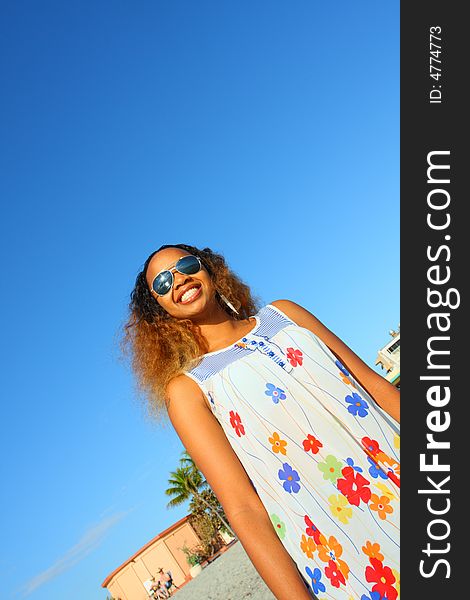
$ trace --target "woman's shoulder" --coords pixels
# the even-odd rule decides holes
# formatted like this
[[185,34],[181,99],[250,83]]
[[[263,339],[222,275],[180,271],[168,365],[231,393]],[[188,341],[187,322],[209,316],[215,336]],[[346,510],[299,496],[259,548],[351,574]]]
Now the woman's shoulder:
[[281,315],[292,322],[293,324],[310,331],[318,335],[322,332],[324,333],[328,331],[318,318],[316,316],[299,304],[293,301],[285,299],[274,301],[269,305]]
[[202,395],[201,389],[191,376],[188,376],[188,373],[181,373],[172,378],[168,383],[166,389],[167,397],[169,401],[177,401],[181,398],[190,398],[200,400]]
[[166,387],[167,401],[167,407],[168,411],[172,410],[175,413],[180,410],[187,412],[193,406],[204,406],[210,409],[209,403],[205,395],[196,381],[190,373],[186,372],[177,375],[170,380]]
[[255,329],[254,333],[263,336],[271,337],[286,328],[297,327],[302,324],[298,321],[299,309],[304,312],[304,309],[292,301],[283,299],[284,300],[276,300],[264,306],[259,311],[256,316],[259,325]]
[[301,321],[307,311],[300,305],[290,300],[286,299],[280,299],[271,302],[265,307],[267,308],[272,307],[279,313],[288,319],[292,321],[297,324]]

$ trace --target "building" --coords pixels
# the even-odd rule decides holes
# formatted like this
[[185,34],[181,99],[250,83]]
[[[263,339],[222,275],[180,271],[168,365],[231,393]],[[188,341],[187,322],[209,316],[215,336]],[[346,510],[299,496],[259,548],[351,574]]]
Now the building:
[[400,385],[400,325],[398,325],[398,331],[391,330],[389,333],[392,339],[382,348],[378,351],[378,355],[375,364],[381,366],[386,372],[385,378],[399,389]]
[[144,585],[152,576],[156,576],[159,568],[172,573],[174,583],[179,587],[191,579],[189,572],[190,566],[187,562],[186,556],[182,550],[184,546],[191,548],[200,544],[200,540],[195,531],[189,523],[189,514],[159,534],[151,540],[110,574],[106,578],[101,586],[107,589],[114,600],[148,600],[148,594]]

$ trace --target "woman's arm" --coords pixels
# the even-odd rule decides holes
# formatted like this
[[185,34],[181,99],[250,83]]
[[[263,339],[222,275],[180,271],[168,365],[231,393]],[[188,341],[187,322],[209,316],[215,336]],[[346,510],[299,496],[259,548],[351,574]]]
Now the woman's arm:
[[172,380],[168,388],[169,403],[168,414],[175,429],[183,444],[217,496],[233,528],[255,567],[272,592],[278,600],[308,600],[312,599],[292,559],[282,544],[261,501],[253,487],[243,467],[231,446],[222,428],[206,404],[203,394],[195,382],[186,376],[182,375]]
[[381,407],[398,422],[400,421],[400,394],[399,390],[371,368],[363,361],[341,340],[308,311],[299,305],[289,300],[278,300],[271,303],[279,309],[298,325],[311,331],[319,337],[340,361],[352,374],[362,386]]

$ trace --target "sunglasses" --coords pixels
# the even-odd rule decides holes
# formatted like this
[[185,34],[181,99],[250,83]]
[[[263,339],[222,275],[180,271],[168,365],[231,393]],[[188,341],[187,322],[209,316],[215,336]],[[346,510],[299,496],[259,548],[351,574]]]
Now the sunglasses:
[[203,268],[200,260],[198,257],[191,255],[186,255],[179,259],[173,268],[164,270],[158,273],[155,277],[152,283],[152,290],[159,296],[164,296],[172,289],[174,282],[174,270],[184,275],[192,275],[198,272]]

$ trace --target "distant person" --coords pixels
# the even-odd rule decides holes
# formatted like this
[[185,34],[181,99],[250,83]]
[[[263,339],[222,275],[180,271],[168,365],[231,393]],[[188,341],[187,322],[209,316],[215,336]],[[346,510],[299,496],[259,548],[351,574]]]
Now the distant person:
[[155,576],[151,578],[152,580],[151,590],[153,595],[152,598],[160,600],[165,600],[169,598],[169,595],[166,588],[164,584],[161,579],[159,575],[157,579]]
[[[331,599],[397,598],[399,587],[399,391],[365,363],[351,349],[312,314],[291,300],[278,300],[258,309],[250,290],[230,269],[222,256],[206,248],[177,244],[162,246],[146,259],[131,295],[130,316],[125,331],[137,379],[157,410],[167,411],[177,434],[219,499],[232,526],[261,576],[278,600],[307,600],[318,594]],[[280,243],[281,230],[268,238],[258,227],[249,234],[249,256],[261,275],[275,277],[277,287],[293,293],[329,294],[315,287],[314,259],[292,252],[291,260],[305,266],[302,278],[293,278],[289,268],[279,266],[278,253],[287,251]],[[271,245],[261,260],[256,244]]]
[[154,584],[155,586],[155,577],[151,577],[150,579],[146,580],[143,584],[147,592],[148,597],[151,598],[156,598],[155,593]]
[[171,596],[171,589],[173,585],[174,585],[172,576],[170,571],[164,572],[162,568],[161,567],[158,571],[159,580],[160,584],[164,587],[168,594],[168,597]]

